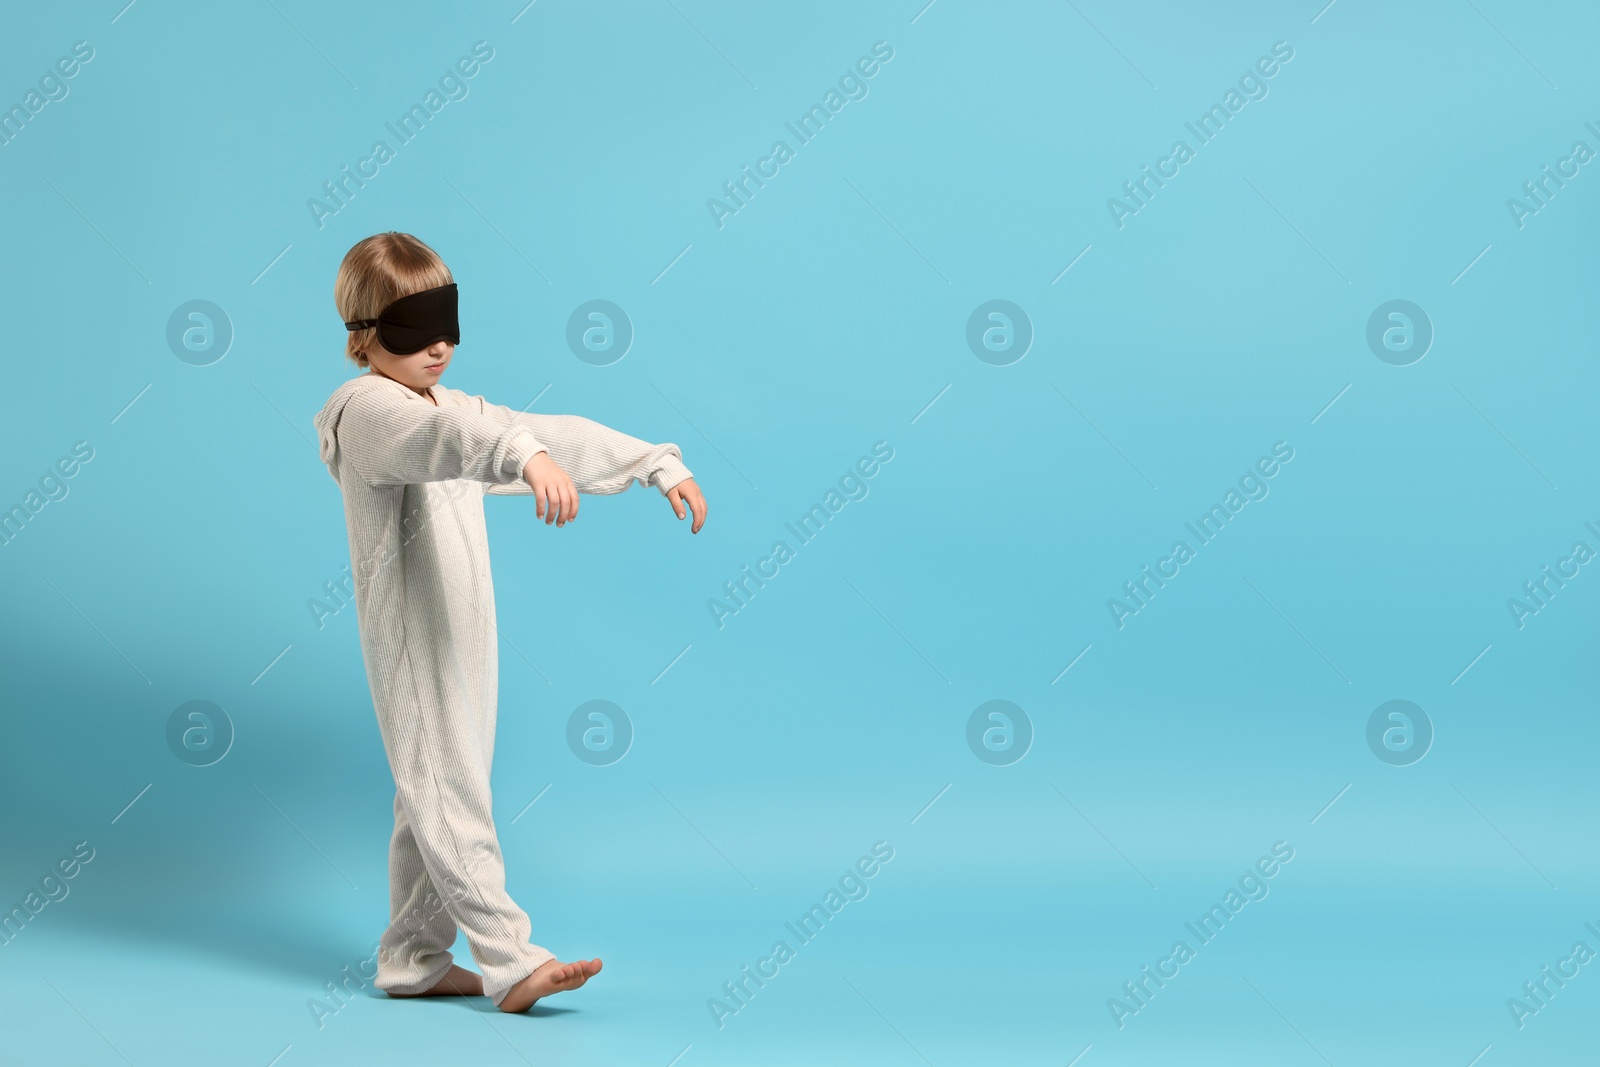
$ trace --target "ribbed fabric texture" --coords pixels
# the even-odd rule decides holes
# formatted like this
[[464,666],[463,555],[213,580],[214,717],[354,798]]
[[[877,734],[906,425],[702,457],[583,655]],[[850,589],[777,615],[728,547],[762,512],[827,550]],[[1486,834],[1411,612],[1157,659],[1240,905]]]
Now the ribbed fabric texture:
[[342,489],[362,651],[380,731],[396,785],[395,822],[389,857],[391,921],[381,938],[376,985],[389,992],[412,993],[428,989],[449,969],[457,927],[464,932],[493,1002],[554,954],[530,941],[530,921],[506,892],[504,865],[492,819],[490,780],[498,694],[497,630],[483,503],[484,493],[532,493],[520,470],[535,453],[545,450],[584,494],[614,494],[636,482],[666,491],[691,475],[674,443],[653,445],[579,416],[526,414],[438,384],[430,389],[439,406],[392,379],[370,372],[342,384],[315,418],[322,460]]

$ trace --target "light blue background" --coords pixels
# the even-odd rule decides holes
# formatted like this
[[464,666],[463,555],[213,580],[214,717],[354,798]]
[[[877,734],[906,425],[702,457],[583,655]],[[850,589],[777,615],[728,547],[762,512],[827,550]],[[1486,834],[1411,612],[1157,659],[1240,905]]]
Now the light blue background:
[[[1505,203],[1598,123],[1594,12],[1576,3],[1272,4],[719,4],[715,2],[383,4],[97,2],[7,12],[0,99],[9,105],[79,39],[96,55],[0,154],[8,340],[0,504],[9,509],[80,439],[95,455],[0,553],[6,620],[0,905],[9,910],[81,839],[96,856],[0,953],[6,1062],[97,1064],[585,1063],[710,1064],[1542,1064],[1592,1053],[1600,964],[1590,964],[1519,1030],[1505,1003],[1599,924],[1594,629],[1600,584],[1588,566],[1519,630],[1505,603],[1600,521],[1592,301],[1600,179],[1588,165],[1519,229]],[[653,489],[587,500],[574,528],[537,525],[529,498],[487,500],[502,642],[495,804],[512,888],[544,946],[607,964],[590,986],[514,1018],[480,1000],[391,1001],[367,987],[319,1029],[307,1004],[344,965],[367,957],[388,916],[385,865],[393,799],[350,608],[317,627],[306,604],[349,560],[340,496],[314,450],[311,417],[352,368],[330,292],[340,257],[359,238],[387,228],[415,233],[442,253],[462,288],[463,340],[445,384],[518,408],[583,414],[648,440],[678,442],[711,507],[695,538]],[[1269,487],[1120,631],[1105,605],[1279,440],[1296,450]],[[1278,840],[1296,854],[1212,944],[1119,1030],[1106,1004]],[[723,1029],[705,1005],[879,839],[895,859]],[[1209,145],[1120,230],[1105,205],[1279,40],[1295,55]],[[494,59],[322,229],[305,205],[480,39]],[[706,604],[881,439],[895,458],[721,630]],[[880,39],[894,59],[722,229],[705,206]],[[592,768],[565,747],[566,716],[597,697],[622,705],[638,733],[624,760]],[[638,334],[624,360],[596,368],[566,349],[566,317],[592,298],[625,307]],[[1391,767],[1366,747],[1367,716],[1391,698],[1425,708],[1437,737],[1420,763]],[[1022,706],[1037,735],[1020,763],[990,767],[966,747],[967,716],[991,698]],[[1391,298],[1419,303],[1437,334],[1421,362],[1392,367],[1366,347],[1367,317]],[[226,758],[197,769],[166,747],[168,715],[196,698],[221,705],[237,732]],[[993,367],[966,347],[967,316],[992,298],[1020,304],[1037,334],[1024,359]],[[166,345],[168,315],[194,298],[224,307],[236,336],[220,362],[192,367]]]

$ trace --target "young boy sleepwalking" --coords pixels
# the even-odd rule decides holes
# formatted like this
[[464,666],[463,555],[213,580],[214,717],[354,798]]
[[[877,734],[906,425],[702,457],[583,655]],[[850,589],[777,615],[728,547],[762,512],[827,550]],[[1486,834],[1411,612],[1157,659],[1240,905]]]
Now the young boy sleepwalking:
[[[526,414],[438,384],[458,345],[457,290],[449,270],[433,250],[409,234],[389,232],[362,239],[344,257],[334,287],[335,302],[348,330],[347,356],[368,371],[339,386],[315,419],[321,456],[343,494],[362,652],[381,735],[396,785],[389,863],[391,923],[380,938],[376,985],[391,996],[488,995],[502,1012],[524,1012],[541,996],[579,987],[602,968],[600,958],[564,963],[530,940],[530,920],[506,892],[504,865],[491,815],[490,777],[497,707],[497,632],[483,503],[484,493],[534,495],[538,517],[559,528],[577,518],[579,493],[616,494],[637,482],[659,488],[680,520],[693,511],[692,533],[702,528],[707,507],[675,443],[650,444],[579,416]],[[482,976],[456,966],[449,948],[463,930]]]

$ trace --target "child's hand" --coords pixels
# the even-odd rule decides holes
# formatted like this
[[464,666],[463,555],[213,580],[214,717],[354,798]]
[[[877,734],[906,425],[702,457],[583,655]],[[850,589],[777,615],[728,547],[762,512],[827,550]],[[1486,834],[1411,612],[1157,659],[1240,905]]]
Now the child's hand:
[[682,520],[686,513],[685,505],[694,512],[694,521],[691,527],[691,533],[698,533],[704,522],[707,506],[701,491],[692,478],[679,483],[670,489],[666,495],[672,505],[678,519]]
[[553,522],[558,527],[575,520],[579,508],[578,492],[570,477],[544,450],[533,456],[525,465],[522,472],[524,478],[532,489],[537,501],[536,515],[549,525]]

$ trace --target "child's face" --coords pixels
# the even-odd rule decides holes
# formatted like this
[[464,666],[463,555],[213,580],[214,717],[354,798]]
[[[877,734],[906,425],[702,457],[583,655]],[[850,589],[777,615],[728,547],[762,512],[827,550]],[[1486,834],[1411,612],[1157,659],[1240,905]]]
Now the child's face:
[[375,339],[367,351],[368,364],[380,374],[400,382],[421,394],[438,380],[452,358],[455,346],[446,340],[440,340],[414,353],[401,355],[389,352]]

